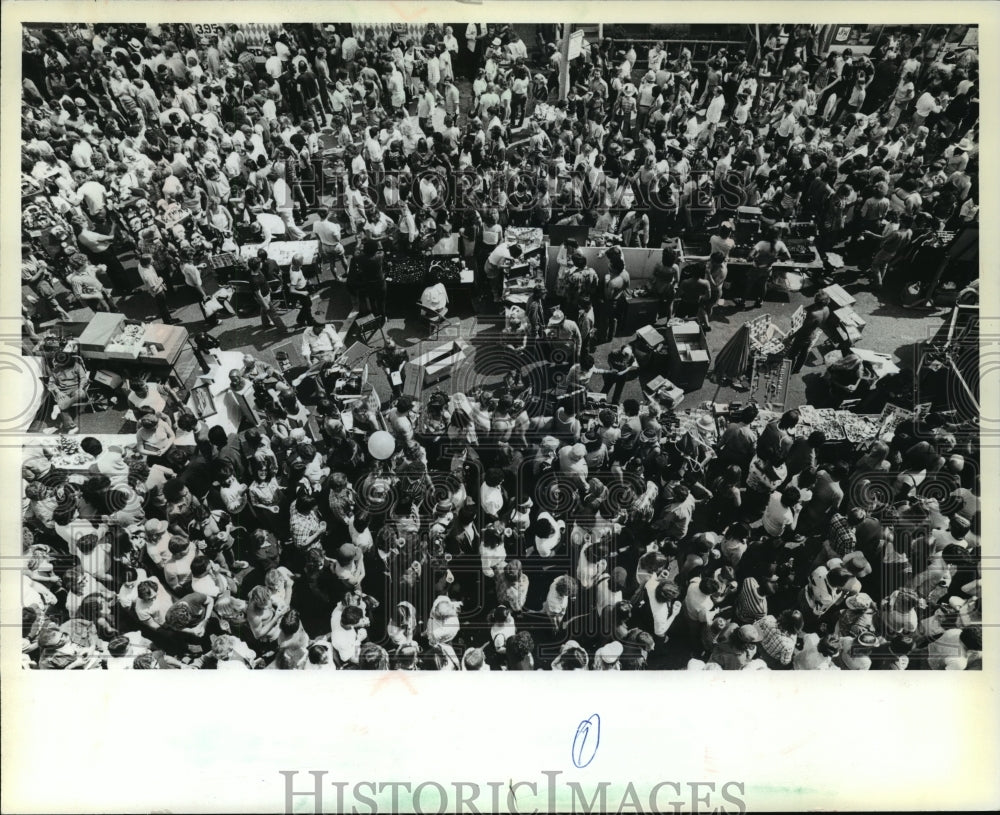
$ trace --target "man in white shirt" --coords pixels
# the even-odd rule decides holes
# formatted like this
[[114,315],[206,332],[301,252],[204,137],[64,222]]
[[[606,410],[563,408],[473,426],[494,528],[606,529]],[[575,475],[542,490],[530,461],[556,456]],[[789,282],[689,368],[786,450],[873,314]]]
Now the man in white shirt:
[[763,529],[772,537],[781,537],[787,530],[794,527],[800,505],[800,494],[798,489],[794,487],[786,487],[782,492],[776,491],[772,493],[768,504],[763,514],[762,521]]
[[927,118],[933,113],[939,113],[943,108],[938,99],[928,90],[923,93],[916,101],[915,105],[914,114],[912,118],[912,127],[916,128],[924,124]]
[[266,59],[264,67],[266,72],[273,80],[278,80],[282,73],[283,69],[283,64],[281,59],[276,50]]
[[368,624],[363,609],[354,605],[345,606],[342,601],[334,610],[331,617],[331,629],[330,640],[334,650],[339,658],[341,664],[352,663],[357,663],[361,644],[366,639],[367,635],[365,628]]
[[331,325],[326,324],[318,319],[314,324],[308,327],[303,335],[301,347],[302,354],[310,364],[315,358],[325,353],[342,351],[344,347],[344,343]]
[[79,185],[77,192],[79,199],[89,215],[95,215],[104,209],[107,194],[107,190],[101,182],[104,177],[103,173],[97,172],[92,174],[90,178]]
[[387,84],[390,106],[393,111],[399,110],[405,103],[405,81],[403,75],[394,64],[387,80]]
[[77,168],[84,170],[91,170],[93,167],[92,162],[93,148],[87,139],[82,138],[74,143],[71,152],[71,157],[74,164]]
[[526,110],[529,85],[529,80],[527,72],[517,73],[512,77],[510,86],[511,100],[510,106],[511,122],[511,127],[515,129],[520,128],[523,124]]
[[371,172],[376,173],[381,172],[383,168],[384,147],[379,138],[379,131],[377,127],[371,127],[367,131],[363,150],[367,165]]
[[162,565],[164,580],[167,586],[174,594],[179,596],[191,581],[191,565],[198,552],[188,539],[180,536],[175,536],[170,539],[168,546],[170,558]]
[[287,235],[290,240],[300,240],[305,237],[305,233],[294,221],[294,202],[291,189],[284,177],[284,163],[276,163],[271,171],[272,189],[277,214],[285,225]]
[[359,45],[358,40],[352,35],[345,37],[341,45],[341,55],[343,60],[346,64],[350,64],[354,61]]

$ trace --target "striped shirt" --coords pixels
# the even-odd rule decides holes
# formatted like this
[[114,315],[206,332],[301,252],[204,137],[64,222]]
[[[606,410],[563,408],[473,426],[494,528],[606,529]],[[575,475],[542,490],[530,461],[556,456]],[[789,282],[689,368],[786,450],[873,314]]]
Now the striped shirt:
[[767,615],[767,599],[758,593],[759,582],[754,577],[747,577],[743,582],[735,601],[736,620],[741,624],[753,624]]

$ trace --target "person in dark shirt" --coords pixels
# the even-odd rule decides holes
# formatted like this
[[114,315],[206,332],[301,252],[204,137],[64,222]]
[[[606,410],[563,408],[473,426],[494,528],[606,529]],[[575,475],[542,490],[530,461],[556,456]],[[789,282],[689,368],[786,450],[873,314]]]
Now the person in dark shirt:
[[723,432],[717,447],[718,462],[723,465],[738,465],[744,474],[748,472],[750,462],[754,455],[757,436],[750,426],[758,414],[758,408],[752,404],[747,406],[738,414],[734,416]]
[[[393,396],[397,397],[402,394],[403,378],[403,369],[408,358],[406,351],[399,348],[392,339],[386,341],[385,346],[378,352],[377,357],[378,364],[382,367],[390,381]],[[393,379],[393,374],[398,374],[398,382]]]
[[830,319],[831,312],[829,295],[824,291],[820,291],[815,295],[814,302],[806,311],[802,325],[788,336],[786,354],[792,361],[791,373],[798,373],[803,366],[816,337]]
[[778,451],[787,456],[792,446],[793,438],[790,432],[798,424],[800,416],[798,410],[793,409],[786,412],[780,417],[767,423],[757,442],[756,451],[759,456],[769,456]]
[[297,81],[297,89],[305,110],[319,128],[325,124],[325,118],[322,101],[320,97],[319,86],[316,76],[306,63],[300,63]]
[[349,274],[349,285],[352,277],[360,298],[367,301],[371,314],[385,314],[385,301],[387,288],[384,255],[380,250],[378,241],[366,239],[363,245],[362,253],[354,257]]

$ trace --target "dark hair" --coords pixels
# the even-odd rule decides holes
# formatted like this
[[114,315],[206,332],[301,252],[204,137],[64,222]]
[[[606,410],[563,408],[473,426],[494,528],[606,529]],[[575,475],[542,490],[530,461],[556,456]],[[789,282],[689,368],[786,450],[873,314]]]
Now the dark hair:
[[982,629],[980,625],[972,625],[963,629],[959,638],[961,643],[969,650],[978,651],[982,651]]
[[281,631],[286,634],[291,635],[298,631],[300,624],[300,618],[298,612],[293,609],[289,609],[282,617],[279,626]]
[[780,627],[790,633],[797,633],[801,632],[804,626],[804,618],[801,611],[789,609],[781,613],[780,620]]
[[358,662],[358,667],[363,670],[383,670],[388,668],[388,655],[385,649],[373,642],[369,641],[363,644],[360,650]]
[[562,408],[566,413],[572,416],[577,412],[576,398],[574,396],[568,395],[559,400],[558,407]]
[[103,452],[103,447],[98,439],[89,436],[82,439],[79,444],[81,450],[84,452],[96,457]]
[[353,626],[358,624],[364,617],[364,613],[360,607],[351,605],[346,607],[342,613],[341,618],[341,622],[342,626]]
[[781,494],[781,504],[787,508],[790,508],[796,505],[801,499],[801,494],[798,488],[790,486],[784,489]]
[[182,479],[174,477],[167,481],[163,484],[162,491],[166,500],[172,503],[180,500],[182,492],[186,486]]
[[717,579],[708,575],[704,575],[699,582],[699,590],[706,595],[714,595],[720,590],[721,586]]
[[88,554],[94,550],[100,541],[96,535],[91,534],[82,536],[76,542],[77,549],[84,554]]
[[316,499],[311,493],[302,493],[296,497],[295,507],[298,512],[303,514],[312,510],[316,507]]
[[786,429],[794,427],[798,424],[800,417],[799,410],[793,409],[785,412],[780,418],[778,426],[783,429]]
[[201,577],[208,573],[210,561],[206,556],[199,554],[194,559],[191,564],[191,572],[193,577]]
[[197,417],[191,412],[187,410],[184,410],[177,416],[176,421],[177,428],[186,432],[194,431],[197,427],[198,421]]
[[533,654],[535,647],[535,643],[533,638],[529,632],[523,630],[515,632],[514,636],[507,640],[506,647],[508,666],[511,666],[523,661]]

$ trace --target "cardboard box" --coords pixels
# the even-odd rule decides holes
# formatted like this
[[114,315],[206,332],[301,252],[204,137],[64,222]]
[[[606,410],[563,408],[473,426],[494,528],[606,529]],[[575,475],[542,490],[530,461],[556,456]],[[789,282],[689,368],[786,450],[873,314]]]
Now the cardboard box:
[[823,291],[829,295],[836,308],[841,308],[853,305],[857,301],[838,284],[834,284],[824,288]]
[[637,330],[636,334],[638,339],[642,340],[645,344],[648,350],[654,350],[660,347],[666,341],[663,335],[651,325],[647,325]]
[[701,328],[695,321],[671,324],[668,339],[670,362],[667,375],[670,380],[687,392],[700,389],[703,384],[709,368],[710,358],[706,339]]
[[90,352],[103,352],[112,338],[118,334],[121,325],[125,319],[123,315],[109,312],[97,312],[91,318],[78,338],[78,346],[81,353]]
[[853,325],[862,331],[867,322],[851,307],[843,307],[834,311],[834,315],[844,326]]

